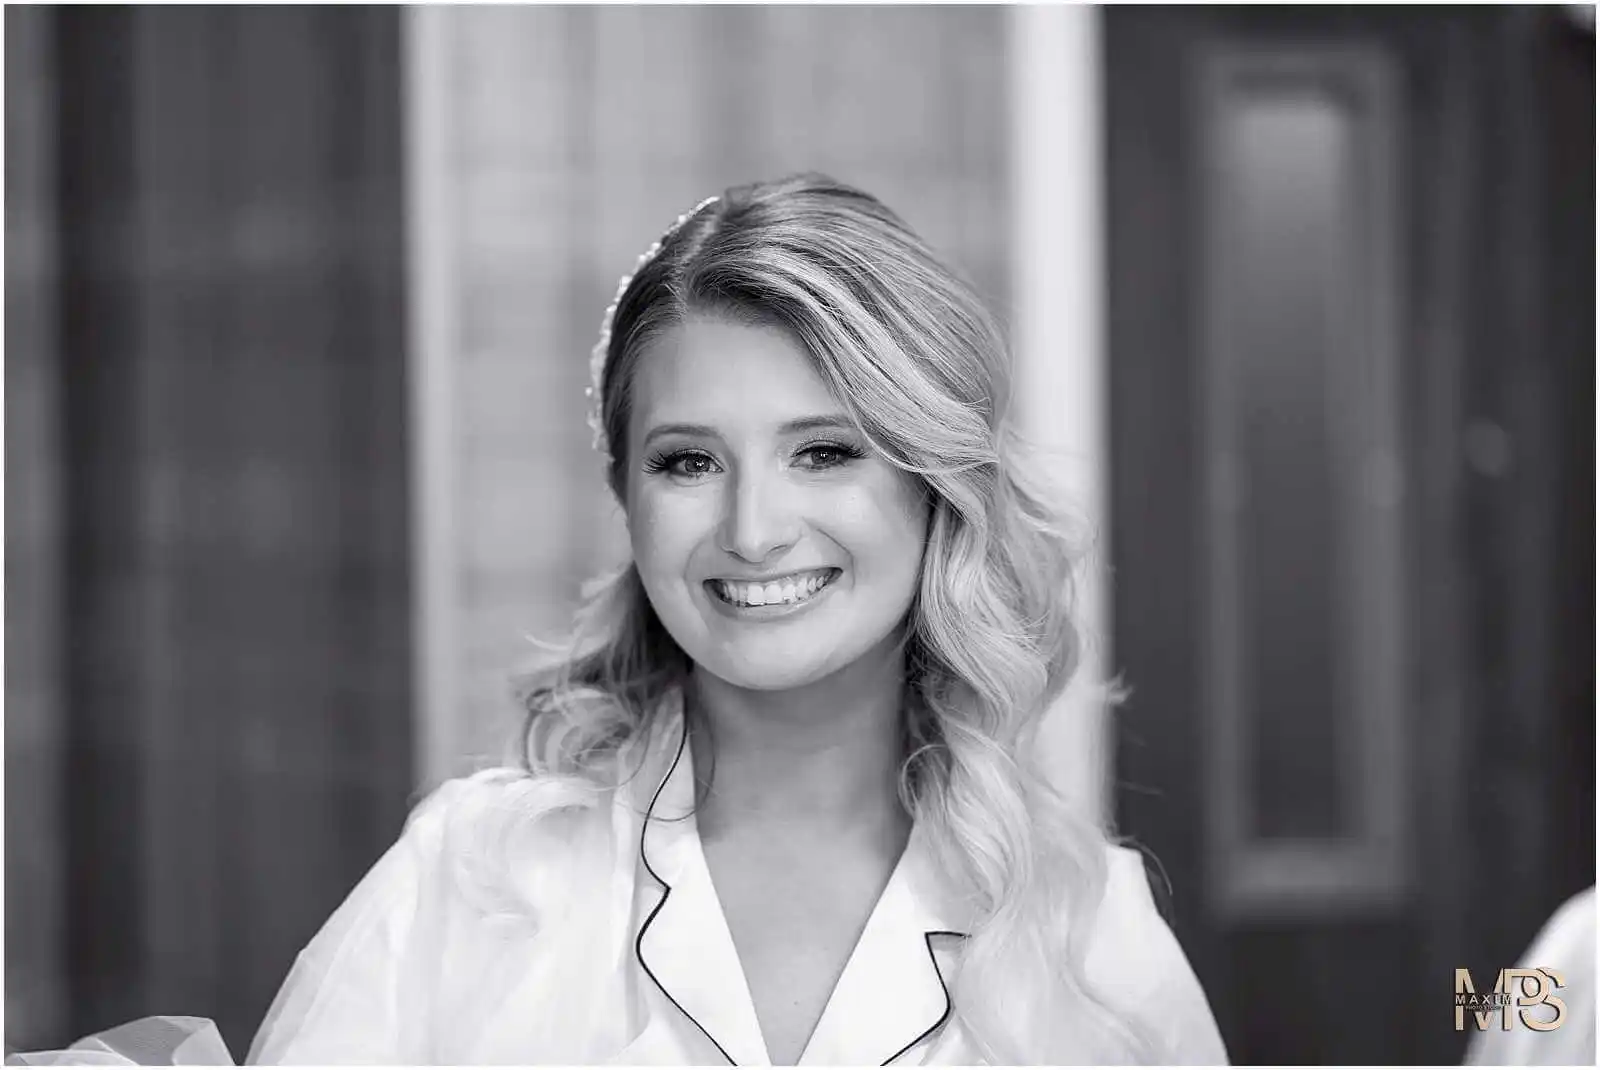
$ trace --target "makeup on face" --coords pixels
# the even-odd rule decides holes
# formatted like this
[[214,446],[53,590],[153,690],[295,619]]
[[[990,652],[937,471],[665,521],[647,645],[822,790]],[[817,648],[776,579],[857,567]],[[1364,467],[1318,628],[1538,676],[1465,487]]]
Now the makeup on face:
[[905,618],[919,582],[926,519],[920,484],[876,452],[818,375],[808,354],[781,328],[694,318],[658,338],[636,365],[627,510],[635,561],[657,615],[688,655],[705,668],[735,683],[761,688],[790,687],[838,670],[877,646]]

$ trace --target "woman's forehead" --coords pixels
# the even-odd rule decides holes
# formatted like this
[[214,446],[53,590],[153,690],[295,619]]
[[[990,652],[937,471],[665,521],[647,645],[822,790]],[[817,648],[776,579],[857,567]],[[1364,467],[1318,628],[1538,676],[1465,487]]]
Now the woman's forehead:
[[639,356],[632,386],[633,417],[644,431],[657,424],[730,424],[740,427],[777,429],[797,421],[827,417],[845,418],[846,414],[815,367],[813,359],[790,331],[777,326],[742,323],[723,318],[697,316],[661,332]]

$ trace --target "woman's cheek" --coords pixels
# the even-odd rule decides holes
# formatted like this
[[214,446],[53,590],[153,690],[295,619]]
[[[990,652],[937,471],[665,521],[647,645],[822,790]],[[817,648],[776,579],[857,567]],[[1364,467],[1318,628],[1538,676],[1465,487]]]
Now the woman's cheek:
[[919,485],[896,472],[882,474],[881,478],[845,489],[835,503],[834,514],[841,531],[851,532],[850,540],[860,544],[863,550],[873,546],[881,546],[900,554],[921,546],[925,540],[930,512]]
[[656,487],[644,487],[636,493],[629,515],[629,528],[636,561],[658,571],[683,572],[691,553],[707,534],[707,503],[696,495],[665,493]]

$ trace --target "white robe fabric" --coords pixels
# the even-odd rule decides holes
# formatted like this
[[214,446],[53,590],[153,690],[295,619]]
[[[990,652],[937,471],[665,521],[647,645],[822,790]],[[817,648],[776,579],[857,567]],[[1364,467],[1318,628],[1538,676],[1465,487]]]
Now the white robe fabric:
[[[770,1064],[752,1002],[702,851],[693,816],[693,764],[680,706],[672,710],[633,777],[617,791],[592,797],[506,769],[448,783],[417,810],[400,843],[383,858],[299,958],[251,1049],[251,1063],[355,1062],[683,1065]],[[953,976],[967,923],[947,903],[915,832],[871,916],[801,1057],[801,1065],[974,1064],[981,1057],[952,1016],[945,978]],[[1107,895],[1089,955],[1090,977],[1115,1003],[1144,1008],[1169,1063],[1222,1064],[1227,1057],[1205,997],[1174,935],[1156,911],[1138,854],[1112,847]]]
[[[297,958],[249,1052],[248,1062],[270,1064],[420,1064],[713,1065],[770,1063],[748,989],[701,850],[692,810],[695,778],[680,704],[676,704],[635,763],[639,773],[608,793],[504,769],[447,783],[415,810],[404,832]],[[968,922],[948,904],[916,831],[877,903],[800,1060],[802,1065],[979,1064],[983,1056],[953,1016],[946,980],[954,976]],[[1138,1008],[1154,1030],[1163,1063],[1223,1064],[1227,1057],[1205,996],[1175,937],[1154,906],[1139,855],[1110,846],[1109,880],[1087,961],[1091,981],[1113,1005]]]

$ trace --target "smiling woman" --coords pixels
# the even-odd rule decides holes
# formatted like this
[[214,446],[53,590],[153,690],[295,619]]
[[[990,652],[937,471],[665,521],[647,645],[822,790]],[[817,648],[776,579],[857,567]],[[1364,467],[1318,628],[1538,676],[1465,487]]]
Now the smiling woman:
[[1007,411],[1011,364],[999,330],[978,300],[889,209],[868,194],[814,174],[733,189],[682,216],[622,283],[595,348],[592,426],[629,531],[633,560],[594,590],[565,656],[526,681],[525,765],[449,783],[418,810],[406,834],[299,959],[251,1053],[261,1061],[745,1063],[1222,1062],[1226,1058],[1202,990],[1151,899],[1140,859],[1064,802],[1030,761],[1039,720],[1078,666],[1070,584],[1074,548],[1055,512],[1026,482]]
[[998,328],[969,290],[876,198],[818,175],[735,188],[683,216],[622,283],[596,348],[593,426],[630,533],[631,561],[594,590],[565,655],[527,680],[524,763],[448,783],[414,813],[405,833],[299,957],[255,1041],[252,1062],[745,1064],[1222,1063],[1226,1057],[1203,992],[1151,899],[1140,858],[1063,801],[1032,762],[1040,720],[1078,668],[1072,594],[1073,544],[1046,499],[1029,489],[1008,416],[1010,361]]

